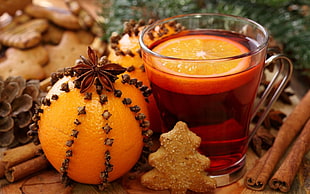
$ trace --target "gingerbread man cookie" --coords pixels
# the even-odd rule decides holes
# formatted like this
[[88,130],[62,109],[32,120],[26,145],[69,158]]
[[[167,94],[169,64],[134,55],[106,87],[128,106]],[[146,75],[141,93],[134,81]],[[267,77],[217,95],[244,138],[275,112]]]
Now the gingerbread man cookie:
[[201,138],[189,130],[186,123],[179,121],[171,131],[164,133],[160,136],[160,148],[155,152],[149,155],[149,164],[155,168],[141,176],[141,184],[153,190],[161,190],[170,189],[172,193],[186,193],[187,190],[198,192],[208,192],[213,191],[216,187],[216,181],[208,176],[205,171],[210,165],[210,160],[205,156],[200,154],[196,149],[200,146]]
[[33,48],[25,50],[22,50],[14,48],[8,48],[5,53],[6,57],[5,61],[0,62],[0,76],[1,76],[5,79],[10,76],[21,76],[25,78],[26,80],[29,79],[36,79],[40,80],[45,78],[47,76],[46,75],[42,66],[47,63],[48,59],[48,55],[46,50],[42,46],[38,46]]
[[77,58],[81,56],[85,56],[87,55],[87,51],[88,45],[80,42],[80,41],[75,33],[71,31],[65,31],[59,44],[55,46],[51,45],[47,45],[45,48],[47,49],[49,56],[49,62],[44,68],[45,71],[48,76],[52,73],[57,71],[60,69],[74,65]]

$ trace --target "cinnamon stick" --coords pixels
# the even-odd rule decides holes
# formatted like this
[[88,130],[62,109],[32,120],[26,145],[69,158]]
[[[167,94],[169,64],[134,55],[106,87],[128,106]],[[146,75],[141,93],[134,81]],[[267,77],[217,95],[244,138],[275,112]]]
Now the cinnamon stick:
[[269,186],[273,189],[278,189],[282,192],[288,192],[290,189],[293,181],[301,163],[305,154],[309,151],[310,147],[310,119],[309,119],[301,133],[295,142],[289,153],[279,168],[273,176],[269,182]]
[[[260,190],[260,188],[263,186],[259,183],[256,183],[256,179],[254,179],[256,177],[258,177],[260,173],[262,168],[264,167],[266,159],[268,158],[270,153],[270,148],[255,164],[255,168],[254,168],[248,172],[245,179],[246,183],[244,184],[249,185],[251,185],[251,189],[254,190]],[[257,187],[258,189],[256,189]]]
[[9,182],[13,182],[25,177],[29,175],[40,171],[48,167],[48,163],[49,164],[46,158],[42,155],[43,156],[39,156],[25,162],[19,164],[8,169],[5,174],[6,178]]
[[[249,189],[256,190],[263,190],[265,187],[274,169],[281,157],[292,141],[299,132],[310,116],[310,89],[307,93],[296,106],[293,110],[288,116],[280,128],[276,138],[273,145],[269,150],[267,156],[260,158],[258,163],[261,163],[261,165],[256,165],[246,174],[245,179],[245,184]],[[259,173],[252,173],[257,172]]]
[[13,166],[28,160],[38,155],[39,154],[39,150],[41,150],[41,145],[36,145],[33,143],[28,143],[28,144],[14,148],[7,150],[4,152],[3,157],[1,161],[4,163],[6,169],[12,166]]

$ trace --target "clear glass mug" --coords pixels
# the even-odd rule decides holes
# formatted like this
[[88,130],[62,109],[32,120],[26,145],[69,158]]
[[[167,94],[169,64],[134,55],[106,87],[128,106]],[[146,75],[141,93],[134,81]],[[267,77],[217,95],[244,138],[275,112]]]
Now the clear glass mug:
[[[245,158],[249,142],[286,85],[291,76],[293,67],[291,61],[283,55],[273,55],[266,60],[268,40],[268,33],[261,25],[249,19],[230,15],[218,14],[199,13],[176,16],[158,21],[145,28],[141,34],[139,40],[142,56],[145,66],[146,72],[151,84],[152,90],[162,118],[163,132],[171,130],[177,121],[185,121],[190,129],[202,138],[199,151],[211,159],[211,167],[207,170],[208,174],[216,179],[218,186],[223,186],[236,181],[245,173]],[[178,57],[165,56],[156,51],[156,47],[172,39],[192,36],[192,39],[203,39],[205,35],[210,37],[215,36],[241,44],[248,49],[243,53],[233,56],[217,57],[210,59],[191,59],[183,57],[182,50]],[[206,64],[211,64],[213,69],[218,65],[222,66],[230,63],[235,64],[242,64],[243,68],[234,72],[214,75],[204,75]],[[269,85],[257,103],[257,95],[265,67],[271,64],[275,66],[274,74]],[[171,70],[170,65],[174,67],[179,66],[195,67],[198,73],[189,75],[181,71]],[[250,130],[250,123],[256,113],[264,105],[265,110],[254,128]],[[275,84],[278,88],[274,91]]]

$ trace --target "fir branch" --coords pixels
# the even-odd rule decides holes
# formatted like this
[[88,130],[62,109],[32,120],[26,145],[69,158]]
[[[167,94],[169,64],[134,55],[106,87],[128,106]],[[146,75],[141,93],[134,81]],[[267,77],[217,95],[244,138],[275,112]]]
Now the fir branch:
[[105,39],[107,40],[110,35],[114,32],[120,33],[122,31],[124,22],[130,19],[138,20],[143,19],[147,21],[149,19],[159,19],[176,15],[181,14],[189,13],[199,9],[197,1],[200,0],[184,0],[180,1],[170,0],[158,0],[154,1],[144,0],[99,0],[102,5],[106,5],[108,6],[103,6],[101,14],[105,20],[102,25],[105,32]]
[[[301,0],[289,1],[275,0],[271,1],[263,0],[250,1],[238,0],[214,0],[209,2],[206,7],[205,12],[213,12],[237,15],[249,18],[263,25],[276,40],[284,45],[284,53],[294,60],[294,65],[295,69],[310,69],[310,13],[305,13],[301,10],[302,6],[310,6],[310,2]],[[282,1],[280,2],[276,3],[278,1]]]
[[108,40],[112,32],[116,32],[120,33],[123,28],[123,23],[131,19],[137,20],[142,19],[146,20],[151,19],[159,19],[175,15],[198,12],[202,13],[209,12],[224,13],[246,17],[258,22],[268,29],[270,33],[276,40],[284,45],[284,51],[291,58],[295,60],[294,68],[299,69],[310,69],[310,13],[302,9],[303,5],[309,8],[310,4],[309,0],[207,0],[184,0],[180,1],[170,0],[159,0],[155,1],[141,0],[99,0],[103,6],[102,15],[106,19],[102,25],[106,35],[105,39]]

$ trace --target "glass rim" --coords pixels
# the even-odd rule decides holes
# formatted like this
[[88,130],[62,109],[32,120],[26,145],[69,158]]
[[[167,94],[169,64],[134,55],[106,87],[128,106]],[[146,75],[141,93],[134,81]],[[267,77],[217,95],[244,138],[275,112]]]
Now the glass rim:
[[[186,14],[178,15],[156,21],[145,28],[142,31],[139,37],[139,42],[141,49],[157,57],[169,60],[179,60],[191,62],[204,62],[208,61],[212,62],[223,61],[234,60],[254,55],[259,52],[267,46],[269,38],[269,35],[266,29],[260,24],[248,18],[243,17],[234,15],[218,13],[192,13],[190,14]],[[262,43],[258,44],[257,48],[255,50],[251,50],[248,52],[237,55],[227,57],[223,57],[212,59],[188,59],[166,56],[153,51],[146,45],[143,39],[144,35],[150,30],[155,28],[155,27],[173,20],[175,20],[179,18],[194,17],[198,17],[201,16],[219,16],[224,17],[233,18],[244,21],[250,24],[254,25],[262,32],[263,32],[264,37],[264,41]]]

